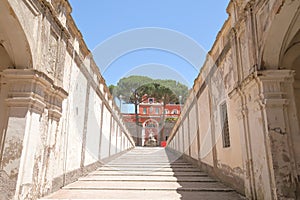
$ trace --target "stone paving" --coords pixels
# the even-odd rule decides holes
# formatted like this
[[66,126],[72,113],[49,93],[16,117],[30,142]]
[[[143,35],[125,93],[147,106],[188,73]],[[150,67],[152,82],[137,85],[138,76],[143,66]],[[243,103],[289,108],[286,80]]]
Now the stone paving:
[[106,164],[102,167],[86,176],[54,193],[43,199],[181,199],[188,200],[201,199],[208,200],[213,199],[232,200],[245,199],[232,189],[213,179],[206,174],[187,162],[162,148],[135,148],[135,149]]

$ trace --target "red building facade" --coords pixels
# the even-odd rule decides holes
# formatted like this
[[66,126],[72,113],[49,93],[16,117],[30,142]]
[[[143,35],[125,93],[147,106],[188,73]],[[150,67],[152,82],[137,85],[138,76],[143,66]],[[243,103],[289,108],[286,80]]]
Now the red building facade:
[[[142,136],[142,146],[147,145],[149,138],[155,138],[158,144],[166,140],[168,136],[168,132],[165,127],[166,123],[172,124],[176,121],[180,114],[181,110],[181,104],[167,104],[164,106],[162,102],[155,101],[155,98],[147,98],[146,100],[138,105],[138,116],[137,116],[139,127],[143,127],[141,129],[137,129],[142,133],[138,134],[138,135]],[[135,114],[123,114],[124,121],[128,123],[132,123],[136,124],[136,118]]]

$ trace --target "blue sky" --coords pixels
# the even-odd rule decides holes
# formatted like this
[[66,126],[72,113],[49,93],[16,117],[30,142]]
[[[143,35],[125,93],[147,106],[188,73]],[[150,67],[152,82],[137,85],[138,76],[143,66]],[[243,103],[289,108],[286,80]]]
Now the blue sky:
[[[169,79],[175,79],[188,85],[191,87],[195,78],[198,74],[200,67],[199,62],[204,59],[206,51],[210,50],[218,32],[222,26],[227,17],[226,8],[230,0],[209,0],[205,1],[197,0],[147,0],[69,0],[73,8],[72,15],[90,50],[95,53],[94,57],[108,85],[117,83],[120,78],[134,74],[141,75],[150,76],[154,78]],[[194,56],[199,54],[199,59]]]

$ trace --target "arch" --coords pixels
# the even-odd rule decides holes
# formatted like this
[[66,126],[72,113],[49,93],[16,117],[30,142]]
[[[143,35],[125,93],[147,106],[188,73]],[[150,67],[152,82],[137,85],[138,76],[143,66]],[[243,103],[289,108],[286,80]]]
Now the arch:
[[[291,96],[291,102],[288,108],[288,112],[291,116],[290,119],[290,128],[291,132],[290,134],[292,138],[292,148],[296,164],[296,169],[298,176],[300,173],[300,149],[298,146],[300,142],[300,137],[299,133],[300,127],[300,104],[299,100],[300,96],[300,28],[298,27],[299,28],[297,33],[291,41],[286,50],[282,59],[283,66],[294,71],[295,72],[294,79],[293,88],[293,92]],[[300,191],[299,181],[298,183],[298,191]],[[298,194],[297,193],[298,197],[300,196],[299,192]],[[298,121],[298,123],[296,122],[294,121]],[[292,98],[293,95],[293,100]]]
[[282,60],[282,64],[285,68],[293,70],[295,72],[294,79],[294,85],[293,83],[294,90],[293,94],[294,96],[294,100],[296,108],[298,120],[299,128],[300,126],[300,104],[299,100],[300,96],[300,26],[299,29],[297,33],[291,41],[287,48],[287,49],[283,55]]
[[[147,119],[143,124],[143,133],[142,143],[143,147],[144,145],[148,146],[149,145],[148,143],[149,139],[154,138],[155,138],[156,141],[158,141],[159,128],[159,124],[156,120],[152,119]],[[154,144],[157,145],[157,144],[158,143]]]
[[173,109],[171,113],[171,114],[175,114],[175,115],[179,114],[178,110],[177,109]]
[[[299,101],[300,95],[300,89],[299,85],[300,81],[300,18],[300,1],[286,0],[276,9],[276,5],[269,9],[273,12],[269,12],[266,20],[267,26],[266,32],[259,32],[263,35],[261,40],[262,42],[260,56],[260,63],[258,63],[262,70],[265,70],[279,74],[282,71],[288,71],[291,75],[291,70],[295,71],[295,81],[289,76],[283,75],[280,85],[280,89],[285,95],[281,98],[287,100],[287,104],[282,106],[280,116],[284,119],[287,132],[286,137],[276,141],[279,143],[286,144],[281,146],[282,150],[278,150],[278,146],[269,143],[272,154],[272,162],[277,163],[278,167],[272,169],[274,174],[280,174],[283,168],[290,168],[289,175],[296,177],[300,175],[300,148],[298,147],[300,142],[299,128],[300,122],[300,105]],[[282,181],[285,178],[276,175],[275,177],[277,186],[274,195],[291,196],[294,194],[284,193],[280,185],[283,184],[291,184],[290,188],[298,187],[297,192],[300,191],[299,182],[292,183],[292,181],[289,183]],[[277,161],[282,156],[281,152],[288,152],[290,161],[286,163],[281,163]],[[273,107],[269,107],[272,115],[276,109]],[[253,168],[257,168],[255,161],[253,167]],[[272,124],[272,116],[270,122],[266,123]],[[274,79],[278,83],[280,80]],[[279,70],[281,69],[289,69],[287,70]],[[277,0],[273,2],[276,4]],[[276,125],[280,123],[277,121]],[[270,136],[271,139],[274,136]]]
[[270,27],[268,31],[265,35],[265,39],[263,45],[263,49],[261,59],[261,64],[263,68],[270,69],[275,69],[286,68],[286,67],[282,61],[284,55],[288,49],[290,43],[297,33],[300,27],[300,1],[286,1],[279,11],[272,20]]
[[300,27],[299,30],[295,37],[294,38],[291,42],[286,51],[284,52],[281,63],[283,64],[281,65],[288,69],[298,70],[297,69],[296,67],[300,65],[297,65],[297,63],[294,63],[299,59],[300,45]]
[[146,128],[146,125],[151,123],[152,121],[154,123],[155,127],[158,127],[159,125],[157,121],[153,119],[149,119],[147,120],[143,123],[143,127]]
[[[290,152],[293,162],[295,162],[295,166],[292,166],[295,174],[298,175],[300,174],[300,148],[298,147],[300,142],[299,127],[300,129],[300,104],[299,100],[300,96],[300,8],[300,1],[295,1],[290,5],[293,5],[293,8],[290,7],[290,11],[289,15],[291,18],[281,25],[282,27],[277,27],[279,33],[281,33],[280,37],[274,38],[269,37],[269,40],[272,39],[274,43],[278,42],[278,45],[274,45],[273,50],[274,54],[271,58],[272,46],[266,45],[265,53],[269,53],[268,58],[264,53],[264,59],[267,69],[269,68],[273,69],[277,66],[277,68],[281,69],[286,69],[293,70],[295,73],[293,81],[287,80],[285,84],[285,90],[286,96],[289,100],[287,107],[287,111],[288,119],[287,121],[289,133],[290,146],[285,151]],[[274,32],[270,32],[271,37],[272,36],[277,34]],[[299,182],[298,183],[298,191],[300,191]],[[295,9],[298,9],[298,12],[294,12]]]
[[1,52],[2,52],[1,56],[10,57],[4,59],[9,59],[9,62],[4,63],[12,66],[5,66],[2,68],[13,68],[17,69],[32,68],[33,64],[31,51],[29,43],[23,28],[20,23],[16,14],[14,10],[10,4],[7,0],[0,0],[0,44]]

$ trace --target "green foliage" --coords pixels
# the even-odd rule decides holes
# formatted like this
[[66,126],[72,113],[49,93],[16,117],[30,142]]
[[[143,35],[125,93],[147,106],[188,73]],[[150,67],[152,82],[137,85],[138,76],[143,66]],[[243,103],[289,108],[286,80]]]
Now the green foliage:
[[170,118],[167,118],[166,117],[165,122],[174,123],[176,122],[178,118],[174,118],[168,117]]
[[114,93],[116,86],[112,85],[110,85],[109,88],[110,93],[113,95],[114,95]]
[[182,96],[182,102],[180,103],[184,103],[186,100],[188,96],[189,92],[189,90],[187,86],[174,80],[163,80],[157,79],[159,80],[155,80],[155,82],[160,84],[165,87],[170,89],[174,92],[173,93],[177,95],[177,97]]
[[141,94],[146,94],[150,97],[154,97],[156,100],[161,102],[165,105],[172,102],[173,103],[178,103],[179,99],[177,95],[169,88],[162,85],[154,82],[155,83],[149,83],[144,85],[137,89],[139,90]]
[[123,78],[118,82],[116,86],[110,85],[109,88],[112,94],[117,97],[121,97],[125,102],[129,103],[138,104],[144,100],[143,97],[146,93],[150,98],[150,96],[155,98],[161,101],[165,104],[172,102],[175,103],[179,103],[179,96],[182,96],[182,103],[184,103],[188,95],[188,87],[174,80],[161,80],[159,79],[155,80],[145,76],[131,76]]

